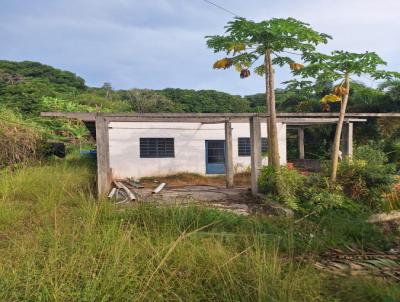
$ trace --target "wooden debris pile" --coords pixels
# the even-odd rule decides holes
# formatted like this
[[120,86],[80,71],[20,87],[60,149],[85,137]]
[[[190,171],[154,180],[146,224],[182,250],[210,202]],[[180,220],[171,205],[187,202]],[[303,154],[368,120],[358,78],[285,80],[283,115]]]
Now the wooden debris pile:
[[[109,193],[108,198],[112,200],[116,204],[120,204],[127,203],[141,199],[141,195],[137,190],[143,188],[139,180],[128,179],[123,181],[121,180],[117,181],[117,180],[113,181],[114,186]],[[166,183],[160,183],[152,192],[152,194],[157,194],[162,191],[162,190],[166,185]]]
[[340,276],[352,275],[357,276],[371,276],[394,280],[398,282],[400,281],[400,249],[393,249],[387,252],[371,250],[365,251],[348,247],[346,250],[336,249],[332,249],[322,254],[320,261],[316,262],[314,265],[318,270]]
[[393,210],[388,213],[381,213],[375,214],[370,216],[368,220],[369,223],[380,223],[387,222],[395,220],[399,220],[400,222],[400,211]]

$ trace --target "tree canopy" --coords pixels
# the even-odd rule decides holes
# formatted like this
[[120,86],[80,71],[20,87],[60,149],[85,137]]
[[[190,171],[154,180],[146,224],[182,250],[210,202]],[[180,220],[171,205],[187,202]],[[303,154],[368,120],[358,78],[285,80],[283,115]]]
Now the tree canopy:
[[[327,42],[330,36],[313,30],[308,24],[292,18],[275,18],[258,22],[251,21],[244,18],[239,17],[228,23],[225,29],[225,35],[206,36],[207,46],[217,52],[224,52],[231,57],[226,57],[215,62],[213,67],[217,69],[226,69],[234,65],[236,70],[240,72],[240,77],[245,78],[249,77],[251,73],[249,68],[254,66],[254,72],[265,77],[265,93],[267,120],[268,142],[269,146],[268,151],[268,164],[273,166],[276,170],[280,169],[280,159],[278,142],[276,105],[275,90],[275,83],[273,65],[281,65],[288,64],[295,71],[301,69],[303,65],[294,61],[291,57],[286,55],[292,51],[298,51],[303,58],[308,52],[314,52],[316,45]],[[263,61],[260,66],[258,60],[262,57]]]
[[[380,69],[380,65],[386,65],[386,62],[374,52],[356,53],[345,51],[332,51],[331,54],[323,54],[315,52],[311,53],[306,53],[302,56],[309,64],[305,67],[294,71],[294,75],[300,75],[305,79],[314,78],[317,82],[336,81],[340,80],[339,85],[335,86],[332,92],[321,99],[325,110],[331,109],[329,103],[340,102],[340,111],[335,134],[333,146],[332,159],[331,180],[336,182],[336,174],[338,166],[341,134],[350,93],[351,81],[353,76],[359,76],[366,75],[376,80],[392,80],[395,78],[400,78],[400,73]],[[313,81],[305,81],[306,85]]]
[[341,50],[342,51],[333,51],[329,54],[315,53],[305,53],[303,57],[309,64],[300,70],[296,70],[294,73],[303,77],[309,78],[313,78],[320,82],[335,81],[344,78],[345,74],[349,74],[351,76],[358,76],[367,75],[376,80],[392,80],[392,79],[400,76],[400,73],[391,71],[384,71],[378,67],[386,65],[386,62],[374,52],[355,53]]
[[87,89],[86,87],[84,79],[71,72],[67,71],[63,71],[59,69],[54,68],[50,66],[42,64],[38,62],[27,61],[19,62],[14,62],[10,61],[0,60],[0,78],[12,84],[14,78],[14,83],[25,78],[32,78],[48,80],[49,83],[64,85],[75,88],[81,90]]
[[275,18],[259,22],[255,22],[244,18],[237,18],[229,22],[225,29],[225,35],[221,35],[207,36],[207,46],[217,52],[225,52],[229,57],[219,60],[214,64],[214,68],[221,68],[225,69],[234,65],[236,69],[240,72],[243,79],[251,74],[249,68],[254,65],[254,72],[260,75],[264,75],[265,71],[264,63],[256,63],[265,53],[265,49],[270,49],[275,56],[271,63],[282,66],[287,63],[294,69],[301,68],[301,64],[295,62],[289,55],[291,51],[298,51],[302,54],[314,51],[316,45],[327,42],[331,38],[329,35],[315,31],[308,24],[292,18]]

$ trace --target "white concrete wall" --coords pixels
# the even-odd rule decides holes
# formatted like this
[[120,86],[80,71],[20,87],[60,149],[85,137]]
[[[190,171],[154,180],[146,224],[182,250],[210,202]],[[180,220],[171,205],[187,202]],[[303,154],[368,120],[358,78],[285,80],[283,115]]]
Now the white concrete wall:
[[[109,126],[110,166],[113,172],[113,176],[117,178],[153,176],[158,176],[172,174],[180,172],[190,172],[202,174],[206,174],[206,165],[205,140],[224,140],[224,124],[179,123],[157,122],[148,123],[146,122],[111,122]],[[155,138],[174,138],[175,150],[175,158],[140,158],[140,137]],[[233,155],[234,167],[237,172],[245,170],[250,166],[250,156],[246,157],[238,157],[238,137],[250,137],[249,123],[232,123],[233,147]],[[286,124],[278,124],[279,150],[280,148],[281,163],[286,164]],[[265,122],[261,126],[262,137],[267,137],[266,133],[267,131]]]

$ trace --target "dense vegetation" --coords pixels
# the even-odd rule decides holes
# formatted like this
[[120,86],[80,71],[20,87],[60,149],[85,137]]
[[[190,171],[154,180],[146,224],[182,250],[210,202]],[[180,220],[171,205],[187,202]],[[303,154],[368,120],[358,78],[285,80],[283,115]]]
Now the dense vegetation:
[[[333,277],[319,272],[312,266],[322,253],[332,248],[380,249],[386,251],[395,246],[395,237],[364,221],[371,212],[398,208],[399,195],[389,199],[395,180],[395,168],[400,166],[400,123],[396,120],[376,120],[356,127],[357,146],[354,161],[343,161],[339,167],[339,182],[335,185],[330,184],[326,175],[302,175],[295,170],[283,169],[278,176],[284,178],[286,186],[277,188],[275,175],[267,168],[261,172],[260,184],[275,202],[278,195],[281,202],[295,209],[297,222],[284,218],[242,217],[214,210],[196,207],[161,207],[153,205],[142,205],[121,211],[106,203],[96,203],[93,194],[93,171],[90,163],[72,158],[62,161],[51,158],[38,164],[46,154],[45,140],[65,140],[72,145],[89,143],[88,131],[79,122],[64,120],[46,120],[38,117],[40,111],[83,111],[186,112],[265,112],[264,94],[236,96],[216,91],[199,91],[170,88],[156,91],[143,89],[115,90],[106,82],[100,89],[86,86],[84,80],[74,74],[34,62],[16,62],[0,61],[0,254],[0,301],[19,301],[75,300],[84,301],[126,301],[134,297],[139,301],[158,301],[173,300],[196,301],[396,301],[400,299],[399,287],[388,281],[358,277]],[[400,82],[391,82],[374,89],[357,82],[352,85],[350,111],[365,112],[387,112],[400,110]],[[332,89],[332,84],[321,84],[318,93],[308,93],[290,87],[276,91],[278,111],[321,112],[320,98]],[[334,129],[328,125],[306,129],[307,157],[328,158]],[[289,155],[295,157],[296,149],[289,136]],[[3,169],[6,165],[19,169]],[[23,163],[29,163],[32,167],[24,167]],[[333,104],[331,111],[338,110]]]
[[[106,83],[100,88],[87,87],[83,79],[70,72],[60,70],[40,63],[27,61],[21,62],[0,61],[0,104],[26,115],[37,115],[40,111],[49,110],[94,111],[125,111],[148,112],[160,111],[179,112],[265,112],[265,95],[261,93],[248,96],[238,96],[211,90],[194,90],[169,88],[162,90],[134,89],[128,90],[114,90],[110,84]],[[354,83],[350,95],[349,112],[396,112],[400,110],[400,82],[387,82],[376,88],[368,87],[361,83]],[[312,94],[305,91],[299,91],[294,88],[277,89],[277,106],[279,112],[322,112],[320,99],[333,88],[332,83],[320,83],[318,92]],[[333,104],[331,110],[336,111],[338,106]]]
[[324,169],[320,173],[302,174],[297,170],[284,167],[280,167],[280,173],[274,174],[274,168],[268,166],[263,168],[259,180],[261,190],[268,195],[267,199],[278,200],[295,210],[306,215],[318,215],[330,209],[344,208],[351,211],[364,212],[386,211],[400,208],[400,197],[388,198],[389,193],[397,194],[393,187],[398,181],[394,163],[389,163],[386,154],[375,146],[363,145],[356,148],[355,153],[352,159],[341,160],[338,171],[338,182],[332,183],[329,179],[329,169]]
[[284,218],[245,217],[226,212],[192,206],[188,207],[164,206],[144,204],[124,209],[116,208],[106,202],[95,202],[92,191],[93,175],[91,166],[87,163],[71,158],[68,160],[20,169],[14,172],[3,172],[0,184],[0,301],[125,301],[134,299],[138,301],[372,301],[398,301],[400,294],[399,288],[392,282],[354,276],[332,276],[318,271],[313,266],[320,254],[332,247],[374,248],[389,249],[393,243],[392,238],[385,236],[379,228],[366,223],[362,213],[328,212],[318,219],[312,219],[296,224]]
[[[83,79],[70,72],[61,70],[35,62],[20,62],[0,61],[0,106],[3,110],[10,110],[21,118],[21,122],[27,120],[43,128],[47,137],[59,140],[68,137],[71,142],[81,141],[88,137],[88,132],[79,123],[68,121],[37,119],[40,111],[93,111],[124,112],[128,111],[139,112],[265,112],[265,95],[236,96],[221,92],[208,90],[166,89],[157,91],[145,89],[115,90],[108,82],[99,88],[87,87]],[[353,83],[350,95],[349,112],[398,112],[400,108],[400,82],[387,82],[376,88],[367,87],[361,83]],[[400,133],[398,120],[371,120],[367,123],[357,125],[355,138],[360,143],[365,143],[369,140],[376,140],[389,155],[390,160],[397,162],[400,158]],[[332,90],[332,83],[320,83],[315,93],[293,88],[289,85],[286,89],[276,89],[277,110],[283,112],[322,112],[320,99]],[[310,158],[328,158],[334,133],[333,126],[320,126],[306,129],[305,138],[307,147],[306,156]],[[295,135],[289,132],[289,146],[288,153],[290,158],[296,158]],[[338,104],[331,104],[331,111],[338,111]],[[8,120],[3,113],[2,118]]]

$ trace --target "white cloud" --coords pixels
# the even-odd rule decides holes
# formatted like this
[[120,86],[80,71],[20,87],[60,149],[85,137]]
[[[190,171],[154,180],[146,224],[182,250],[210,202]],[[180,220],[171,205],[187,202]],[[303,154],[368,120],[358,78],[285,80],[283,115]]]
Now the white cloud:
[[[111,82],[116,88],[128,88],[132,87],[153,88],[176,87],[200,89],[215,89],[240,94],[247,94],[263,91],[264,85],[261,78],[241,80],[234,71],[215,71],[211,69],[212,62],[218,57],[205,47],[204,35],[222,33],[223,26],[233,17],[199,0],[154,0],[150,1],[128,0],[74,0],[64,1],[38,0],[29,2],[20,0],[3,0],[3,9],[0,13],[0,40],[0,58],[15,60],[36,60],[65,69],[73,71],[84,77],[90,85],[100,85],[104,82]],[[295,17],[310,23],[317,30],[332,34],[335,38],[325,49],[346,49],[354,51],[375,50],[388,61],[390,68],[399,70],[400,32],[400,22],[397,16],[400,6],[398,0],[383,0],[379,1],[365,0],[339,0],[331,1],[303,0],[299,1],[285,0],[279,2],[268,0],[238,1],[214,0],[218,3],[248,18],[258,20],[273,17]],[[289,73],[286,69],[277,73],[278,82],[288,79]]]

